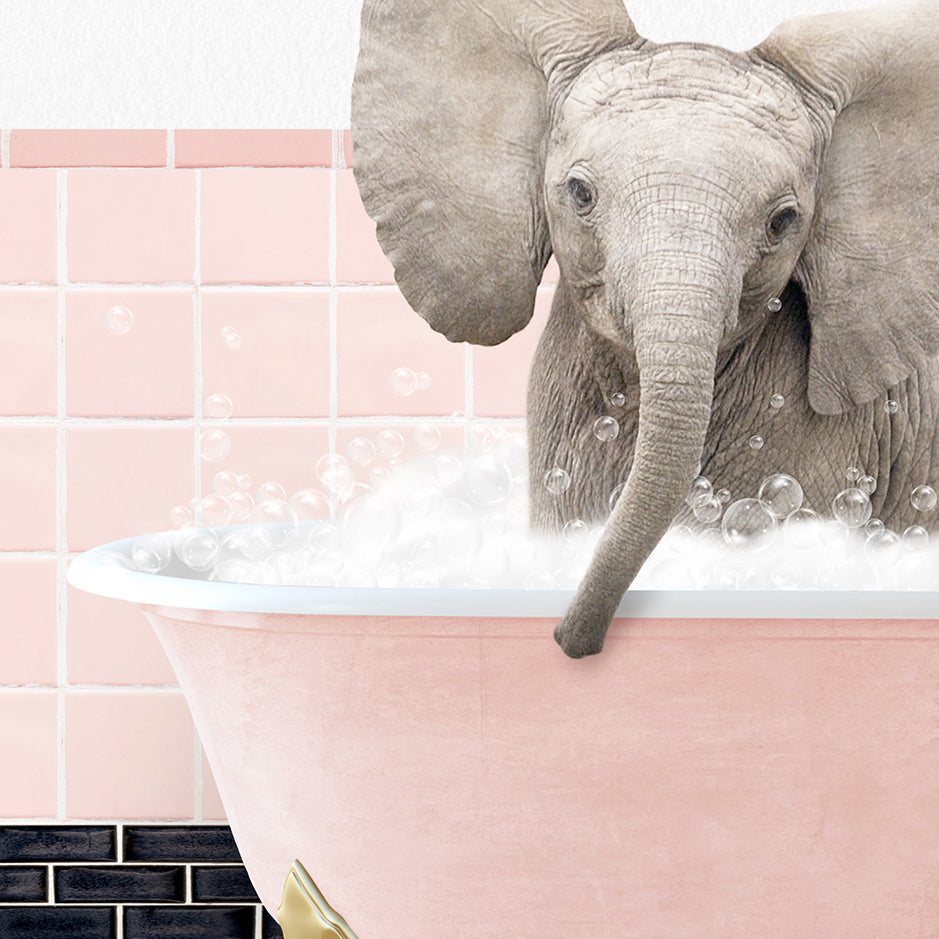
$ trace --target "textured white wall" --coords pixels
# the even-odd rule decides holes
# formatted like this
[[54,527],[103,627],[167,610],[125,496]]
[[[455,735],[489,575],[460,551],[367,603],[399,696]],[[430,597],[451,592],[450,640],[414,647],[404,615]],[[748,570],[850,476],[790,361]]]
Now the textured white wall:
[[[0,0],[0,127],[346,127],[349,122],[349,92],[357,44],[359,0],[69,0]],[[698,40],[743,50],[756,44],[779,22],[794,15],[875,5],[868,0],[630,0],[629,9],[640,33],[655,41]]]

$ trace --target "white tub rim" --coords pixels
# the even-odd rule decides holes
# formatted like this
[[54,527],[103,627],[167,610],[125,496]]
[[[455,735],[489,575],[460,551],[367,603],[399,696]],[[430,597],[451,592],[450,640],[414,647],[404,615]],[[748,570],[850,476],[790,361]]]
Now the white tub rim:
[[[574,590],[319,587],[313,586],[242,584],[141,572],[106,562],[116,552],[128,555],[138,536],[101,545],[76,556],[69,565],[67,579],[70,585],[85,592],[144,605],[183,609],[246,613],[351,616],[560,618],[574,597]],[[617,610],[615,618],[704,619],[794,619],[939,620],[939,596],[935,591],[783,590],[728,591],[712,590],[628,590]]]

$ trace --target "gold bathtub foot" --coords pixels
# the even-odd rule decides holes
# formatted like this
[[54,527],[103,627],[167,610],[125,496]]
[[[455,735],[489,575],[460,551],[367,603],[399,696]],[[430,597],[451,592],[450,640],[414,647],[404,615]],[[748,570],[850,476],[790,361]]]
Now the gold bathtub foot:
[[286,879],[281,903],[278,909],[278,919],[286,939],[357,939],[343,917],[332,909],[298,859],[293,865]]

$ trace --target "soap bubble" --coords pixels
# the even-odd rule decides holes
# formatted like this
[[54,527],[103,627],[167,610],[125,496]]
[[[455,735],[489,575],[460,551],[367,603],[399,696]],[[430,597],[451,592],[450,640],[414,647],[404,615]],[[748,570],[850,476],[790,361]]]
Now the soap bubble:
[[220,527],[226,525],[231,521],[233,513],[232,506],[228,499],[218,494],[213,493],[202,498],[199,503],[196,515],[199,521],[206,525],[213,527]]
[[764,443],[762,436],[758,435],[752,435],[749,440],[749,446],[751,449],[758,450],[763,447]]
[[379,432],[376,438],[376,443],[378,451],[383,458],[388,459],[399,457],[404,450],[405,442],[401,434],[396,430],[392,428],[388,428]]
[[416,373],[411,369],[407,367],[399,367],[392,371],[389,377],[389,383],[391,390],[396,396],[405,397],[412,395],[418,389],[418,381]]
[[353,488],[356,482],[354,474],[344,457],[338,454],[325,454],[317,461],[315,472],[318,480],[330,491],[339,495],[348,494]]
[[819,543],[821,535],[819,526],[820,522],[818,514],[809,508],[799,508],[788,516],[785,523],[785,532],[787,539],[792,546],[799,549],[815,548]]
[[369,483],[374,489],[378,489],[386,483],[392,476],[392,472],[389,468],[381,466],[377,466],[369,469]]
[[626,402],[626,397],[624,393],[620,392],[616,392],[611,395],[610,400],[611,405],[615,407],[623,407]]
[[232,508],[232,521],[243,521],[248,519],[255,506],[255,501],[249,492],[240,490],[227,497]]
[[503,503],[512,492],[513,481],[511,469],[504,463],[493,456],[488,454],[473,459],[468,465],[465,472],[465,480],[469,497],[475,504],[487,507]]
[[473,434],[472,444],[474,452],[478,454],[483,454],[492,450],[496,443],[496,436],[491,428],[485,427],[474,427]]
[[777,519],[784,519],[801,507],[803,500],[803,490],[798,481],[791,476],[784,474],[773,474],[763,480],[758,492],[758,499],[763,502]]
[[776,409],[780,409],[784,406],[785,402],[785,398],[782,394],[776,393],[771,396],[770,400],[770,404],[772,408]]
[[220,331],[221,338],[229,349],[236,350],[240,348],[242,344],[242,338],[232,326],[224,326]]
[[184,528],[192,524],[193,520],[193,515],[192,511],[189,507],[181,505],[177,505],[170,510],[170,520],[173,527],[179,529]]
[[727,504],[731,499],[731,493],[727,488],[723,488],[718,490],[715,494],[719,501],[723,504]]
[[280,548],[292,540],[293,532],[297,525],[297,517],[291,506],[284,501],[266,500],[257,504],[250,515],[250,523],[257,525],[270,525],[277,522],[281,526],[278,530],[272,527],[266,529],[275,549]]
[[624,483],[619,483],[611,493],[608,500],[609,510],[612,512],[624,489],[626,484]]
[[608,442],[616,438],[619,433],[619,424],[617,420],[610,416],[604,416],[599,418],[594,422],[593,429],[594,436],[599,440],[603,442]]
[[169,536],[159,533],[145,535],[135,539],[132,544],[131,553],[131,559],[137,570],[147,573],[157,573],[165,568],[169,564],[172,554],[172,544]]
[[888,399],[884,405],[884,411],[889,415],[893,415],[897,413],[899,409],[899,404],[896,400]]
[[243,490],[250,490],[252,483],[251,475],[239,473],[237,476],[239,488]]
[[232,416],[233,412],[233,404],[231,400],[227,395],[219,393],[211,395],[206,399],[204,408],[206,417],[215,419],[226,420]]
[[203,432],[200,436],[199,441],[200,452],[202,459],[208,462],[219,462],[223,460],[229,455],[231,448],[231,441],[228,435],[223,430],[212,429]]
[[328,519],[332,517],[332,510],[328,497],[320,490],[306,488],[293,493],[288,500],[288,504],[299,521],[306,521]]
[[417,390],[423,391],[428,389],[431,384],[431,377],[429,373],[421,371],[415,373]]
[[868,537],[865,546],[865,552],[881,566],[893,566],[899,558],[903,551],[903,542],[901,536],[887,528]]
[[404,582],[405,574],[403,567],[399,564],[387,561],[380,564],[376,572],[376,583],[379,588],[397,588],[402,586]]
[[211,485],[214,492],[223,497],[229,498],[241,489],[237,474],[229,470],[221,470],[213,478]]
[[913,489],[911,496],[911,503],[914,509],[921,512],[928,512],[933,510],[937,503],[937,495],[935,490],[929,485],[920,485]]
[[848,488],[838,493],[832,503],[832,514],[844,527],[853,529],[861,527],[871,518],[872,508],[869,497],[858,488]]
[[690,484],[688,493],[685,498],[685,504],[693,507],[700,502],[704,501],[712,496],[712,484],[706,477],[698,475],[694,478]]
[[257,492],[257,503],[262,503],[268,501],[285,502],[287,498],[287,494],[285,489],[280,483],[273,481],[268,481],[259,486]]
[[130,331],[134,323],[134,317],[132,311],[124,305],[115,305],[108,309],[105,315],[105,323],[106,327],[112,334],[119,335],[123,335]]
[[732,503],[725,511],[721,526],[725,540],[732,548],[742,551],[759,551],[769,545],[775,537],[777,526],[776,518],[767,506],[758,499],[747,498]]
[[864,526],[864,532],[867,537],[878,535],[885,530],[885,525],[883,521],[877,518],[871,518]]
[[488,538],[496,538],[505,534],[508,527],[508,520],[505,514],[497,510],[488,512],[481,520],[481,529],[484,536]]
[[220,549],[219,537],[213,528],[196,528],[190,530],[186,530],[183,535],[174,545],[175,552],[181,561],[192,570],[199,571],[205,571],[213,567],[219,557]]
[[771,312],[779,312],[782,308],[782,301],[777,297],[773,297],[768,300],[766,305],[768,310]]
[[347,446],[346,451],[347,456],[350,463],[356,466],[368,466],[374,461],[376,454],[376,446],[368,437],[356,437],[351,440]]
[[258,526],[252,526],[231,531],[225,535],[223,542],[226,552],[233,552],[241,555],[251,561],[261,561],[270,556],[274,549],[274,540],[269,530]]
[[849,467],[845,473],[845,480],[850,483],[856,483],[859,479],[861,475],[860,470],[855,467]]
[[874,477],[870,475],[863,475],[858,478],[856,485],[861,491],[868,495],[872,495],[876,490],[877,485]]
[[545,474],[544,481],[546,488],[554,495],[558,495],[566,491],[571,486],[571,477],[565,470],[559,467],[554,467]]
[[434,479],[441,488],[445,488],[460,479],[463,473],[463,468],[462,463],[459,458],[451,454],[441,454],[434,459],[433,468]]
[[414,428],[412,435],[412,441],[417,450],[426,453],[432,452],[440,446],[441,440],[441,433],[438,427],[432,424],[421,424]]
[[713,522],[720,518],[723,507],[721,501],[715,496],[709,496],[696,503],[693,510],[695,517],[700,521],[708,524]]
[[589,534],[590,529],[586,522],[578,518],[569,520],[565,523],[562,530],[562,534],[565,540],[568,544],[575,545],[583,543]]
[[925,549],[929,544],[929,535],[924,527],[917,525],[911,525],[903,532],[902,539],[904,544],[910,551],[920,551]]

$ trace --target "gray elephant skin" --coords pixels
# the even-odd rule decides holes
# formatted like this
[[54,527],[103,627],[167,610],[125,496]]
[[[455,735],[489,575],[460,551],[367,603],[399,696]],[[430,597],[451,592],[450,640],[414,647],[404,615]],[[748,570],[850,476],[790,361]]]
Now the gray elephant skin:
[[[911,488],[937,480],[939,385],[939,5],[927,3],[798,18],[785,23],[744,54],[696,43],[656,44],[639,37],[624,7],[614,0],[366,0],[352,102],[355,179],[409,305],[449,339],[489,345],[501,342],[528,323],[545,265],[553,252],[561,272],[551,312],[532,365],[527,408],[532,522],[537,530],[556,529],[569,519],[609,520],[576,595],[554,636],[572,658],[599,652],[621,595],[680,510],[696,471],[735,493],[752,493],[767,474],[783,472],[798,478],[813,509],[827,512],[851,465],[876,478],[873,513],[894,531],[927,520],[910,505]],[[614,441],[600,442],[591,431],[598,416],[615,416],[623,429]],[[554,465],[571,473],[570,489],[552,496],[542,481]],[[610,514],[609,494],[626,481]],[[748,445],[754,433],[765,439],[761,450]],[[773,395],[784,396],[783,408],[770,408]]]

